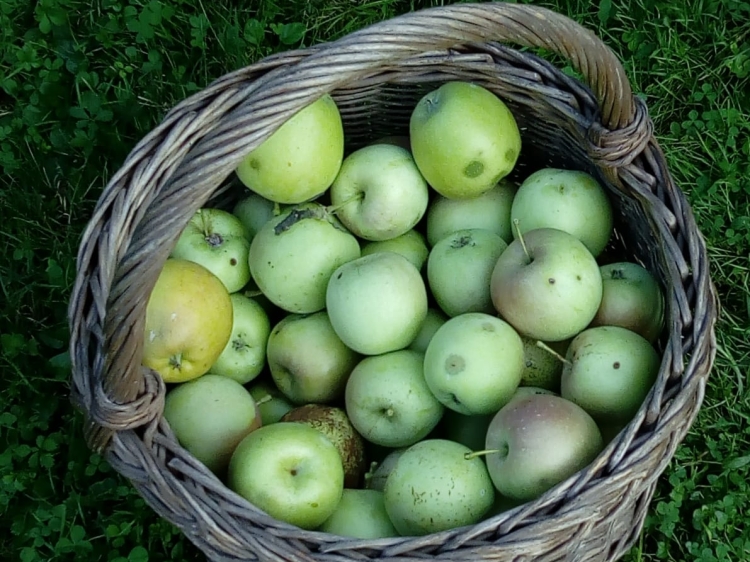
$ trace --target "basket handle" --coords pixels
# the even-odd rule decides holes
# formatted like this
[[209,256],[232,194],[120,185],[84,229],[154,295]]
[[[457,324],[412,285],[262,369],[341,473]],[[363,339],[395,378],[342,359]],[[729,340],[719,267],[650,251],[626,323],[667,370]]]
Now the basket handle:
[[630,126],[637,117],[637,107],[623,68],[612,51],[589,30],[559,13],[536,6],[494,2],[436,7],[410,13],[366,27],[336,41],[298,52],[282,53],[224,77],[174,108],[159,126],[140,142],[106,187],[84,235],[78,258],[79,271],[70,305],[74,400],[91,415],[86,431],[88,444],[96,450],[104,449],[115,431],[147,424],[163,406],[164,384],[141,366],[143,325],[147,300],[162,267],[184,226],[243,158],[297,112],[322,95],[402,60],[468,43],[495,41],[544,48],[566,57],[583,76],[598,98],[602,123],[612,131]]

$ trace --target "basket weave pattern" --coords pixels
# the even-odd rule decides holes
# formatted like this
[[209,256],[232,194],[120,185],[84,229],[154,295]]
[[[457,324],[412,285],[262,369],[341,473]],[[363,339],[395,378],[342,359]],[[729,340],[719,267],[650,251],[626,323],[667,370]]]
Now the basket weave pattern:
[[[625,72],[613,53],[592,34],[567,18],[541,8],[512,4],[462,4],[416,12],[363,29],[336,42],[274,56],[223,77],[171,110],[160,124],[138,144],[104,190],[83,237],[78,257],[78,273],[70,304],[73,401],[86,415],[86,439],[137,489],[156,512],[179,527],[211,559],[311,562],[448,560],[455,561],[616,561],[637,539],[657,482],[697,415],[716,349],[713,331],[718,305],[709,274],[705,245],[684,195],[673,183],[644,104],[632,94]],[[162,416],[166,387],[158,374],[141,366],[145,306],[162,266],[185,225],[197,209],[232,196],[232,172],[242,158],[295,113],[325,93],[331,93],[341,110],[349,151],[381,136],[407,133],[410,114],[419,97],[443,82],[456,79],[476,82],[503,97],[515,115],[522,132],[523,145],[516,178],[544,166],[575,168],[591,173],[610,189],[616,211],[616,238],[610,250],[644,263],[663,284],[667,302],[667,332],[658,344],[663,359],[657,383],[633,421],[588,468],[531,502],[476,525],[422,537],[356,541],[299,529],[271,518],[232,492],[180,446]],[[547,49],[568,59],[586,81],[579,83],[539,56],[509,48],[505,43]]]

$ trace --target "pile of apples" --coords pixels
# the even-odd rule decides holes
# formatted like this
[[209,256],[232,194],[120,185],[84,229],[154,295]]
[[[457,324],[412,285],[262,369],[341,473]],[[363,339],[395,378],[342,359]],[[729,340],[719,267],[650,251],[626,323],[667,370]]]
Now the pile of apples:
[[238,494],[277,519],[302,527],[357,538],[416,536],[472,524],[535,498],[588,465],[638,411],[657,377],[661,359],[654,345],[664,325],[664,297],[656,280],[642,265],[626,261],[607,263],[604,252],[613,234],[613,214],[608,194],[595,178],[579,170],[538,168],[516,183],[508,179],[521,152],[521,134],[511,111],[496,95],[477,85],[457,80],[433,89],[414,106],[407,137],[386,137],[346,155],[341,114],[328,94],[300,111],[243,160],[235,172],[248,191],[232,210],[201,208],[182,232],[149,298],[145,322],[143,363],[159,373],[168,385],[164,416],[180,444]]

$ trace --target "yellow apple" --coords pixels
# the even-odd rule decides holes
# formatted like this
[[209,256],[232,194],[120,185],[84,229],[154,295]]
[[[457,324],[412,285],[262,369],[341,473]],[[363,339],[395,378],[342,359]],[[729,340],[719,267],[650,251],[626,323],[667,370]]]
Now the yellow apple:
[[229,340],[233,324],[233,310],[230,295],[221,280],[203,266],[190,261],[170,258],[165,263],[148,301],[146,312],[144,336],[143,364],[157,371],[167,383],[177,383],[192,380],[205,374],[223,351]]
[[273,202],[283,204],[297,204],[313,200],[328,189],[336,177],[343,162],[344,146],[344,136],[342,120],[337,105],[331,96],[326,94],[294,115],[258,147],[245,157],[236,170],[236,174],[243,184],[256,193]]

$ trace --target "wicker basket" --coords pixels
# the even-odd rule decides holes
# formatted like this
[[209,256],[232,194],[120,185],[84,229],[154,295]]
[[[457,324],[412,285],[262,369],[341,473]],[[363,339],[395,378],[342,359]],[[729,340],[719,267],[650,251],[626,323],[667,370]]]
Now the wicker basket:
[[[563,16],[539,7],[485,2],[428,9],[376,24],[328,44],[273,56],[225,76],[174,108],[135,148],[103,192],[82,240],[70,310],[74,404],[86,413],[86,442],[127,478],[157,513],[180,528],[211,560],[251,560],[304,562],[449,560],[454,561],[614,561],[637,540],[657,482],[699,410],[715,352],[714,326],[718,307],[703,240],[683,193],[674,185],[643,102],[632,94],[625,72],[613,53],[593,34]],[[453,78],[474,81],[502,96],[514,113],[523,133],[523,150],[516,171],[519,177],[545,165],[582,169],[594,175],[610,189],[616,210],[616,241],[611,249],[642,262],[659,278],[667,296],[667,331],[658,343],[663,360],[657,382],[635,418],[589,467],[533,501],[473,526],[421,537],[364,541],[305,531],[274,520],[235,494],[178,445],[162,415],[166,387],[158,375],[140,365],[146,300],[181,230],[199,207],[225,203],[237,195],[233,171],[239,161],[293,114],[325,93],[332,92],[344,119],[349,151],[381,135],[406,133],[411,110],[422,94]],[[500,43],[542,48],[567,58],[586,80],[578,82],[544,59]]]

